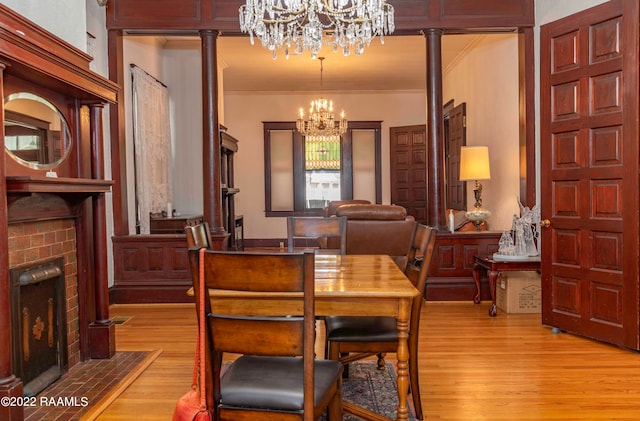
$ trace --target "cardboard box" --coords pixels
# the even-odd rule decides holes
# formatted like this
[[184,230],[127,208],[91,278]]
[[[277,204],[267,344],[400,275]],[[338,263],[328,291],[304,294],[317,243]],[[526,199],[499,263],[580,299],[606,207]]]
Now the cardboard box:
[[541,288],[540,273],[529,271],[515,272],[503,272],[497,280],[496,291],[496,306],[506,313],[541,313]]

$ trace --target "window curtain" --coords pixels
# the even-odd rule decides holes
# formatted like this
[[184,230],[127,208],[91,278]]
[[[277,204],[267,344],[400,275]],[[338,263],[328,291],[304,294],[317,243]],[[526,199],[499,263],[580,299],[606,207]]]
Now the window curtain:
[[131,66],[133,93],[132,97],[134,114],[133,118],[134,136],[137,216],[141,234],[150,234],[150,213],[159,213],[172,207],[171,140],[171,134],[169,116],[169,99],[167,87],[138,67]]

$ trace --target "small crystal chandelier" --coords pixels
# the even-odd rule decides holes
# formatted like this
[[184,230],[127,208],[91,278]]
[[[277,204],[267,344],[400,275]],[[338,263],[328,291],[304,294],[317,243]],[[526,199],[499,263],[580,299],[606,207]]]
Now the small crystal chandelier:
[[372,39],[377,35],[384,44],[384,35],[393,33],[395,29],[394,18],[394,8],[384,0],[246,0],[246,4],[239,8],[239,19],[242,32],[249,33],[252,46],[255,36],[261,39],[262,45],[273,52],[273,59],[277,57],[276,48],[283,48],[288,59],[290,48],[296,54],[301,54],[308,49],[314,59],[324,44],[332,47],[334,52],[341,48],[345,56],[349,56],[352,49],[357,56],[363,53],[365,45],[369,46]]
[[307,138],[312,138],[316,139],[322,137],[326,139],[331,138],[338,138],[346,132],[347,128],[347,121],[344,115],[344,111],[342,111],[339,121],[335,121],[333,114],[333,102],[324,98],[322,94],[323,90],[323,77],[322,79],[324,57],[319,57],[320,63],[320,74],[321,98],[312,101],[309,113],[309,118],[305,121],[303,109],[300,107],[299,116],[296,124],[297,130]]

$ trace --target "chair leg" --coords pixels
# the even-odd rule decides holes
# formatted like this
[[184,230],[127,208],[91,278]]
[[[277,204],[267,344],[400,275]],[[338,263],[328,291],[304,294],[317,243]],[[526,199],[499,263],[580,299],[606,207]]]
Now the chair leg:
[[[340,353],[340,347],[338,342],[332,341],[327,341],[327,350],[326,354],[328,359],[333,360],[340,360],[341,357],[348,355],[348,353]],[[344,364],[343,369],[342,378],[348,378],[349,368],[349,364]]]
[[409,361],[409,366],[410,388],[411,394],[413,401],[417,419],[422,420],[423,418],[423,414],[421,402],[418,373],[418,359],[415,352],[410,354]]
[[378,353],[377,355],[378,359],[377,364],[377,369],[380,370],[384,370],[386,365],[384,358],[385,358],[386,354],[387,353]]
[[337,392],[331,400],[327,408],[327,421],[342,421],[342,383],[340,379],[339,381],[338,388]]
[[[349,376],[349,364],[344,364],[343,367],[342,379],[347,379]],[[340,358],[344,357],[349,355],[349,353],[340,353]]]

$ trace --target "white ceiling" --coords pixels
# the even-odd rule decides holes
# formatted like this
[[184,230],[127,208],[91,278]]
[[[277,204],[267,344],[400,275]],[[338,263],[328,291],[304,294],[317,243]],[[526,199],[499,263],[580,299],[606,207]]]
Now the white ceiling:
[[[317,56],[324,56],[323,87],[324,91],[401,90],[424,90],[426,85],[426,39],[421,36],[387,36],[383,46],[378,38],[374,39],[361,56],[344,57],[341,52],[335,53],[329,49],[324,50]],[[287,60],[283,51],[278,51],[277,59],[272,59],[272,52],[261,46],[259,40],[252,46],[247,37],[221,37],[217,39],[220,62],[224,67],[224,89],[231,91],[320,91],[320,61],[311,59],[309,52],[299,55],[292,54]],[[447,35],[442,38],[442,54],[443,70],[479,35],[471,35]]]

